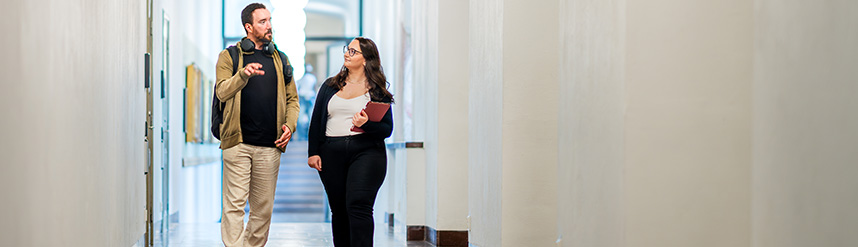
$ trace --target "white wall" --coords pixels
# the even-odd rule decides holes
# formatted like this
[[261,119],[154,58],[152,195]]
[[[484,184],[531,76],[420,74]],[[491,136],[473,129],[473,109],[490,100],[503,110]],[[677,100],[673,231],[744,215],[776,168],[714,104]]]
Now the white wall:
[[557,220],[557,148],[558,50],[559,46],[557,2],[474,1],[469,4],[470,29],[469,146],[469,211],[471,218],[469,240],[475,246],[551,246],[556,238]]
[[[399,57],[396,52],[399,46],[399,41],[397,37],[399,11],[396,0],[373,0],[364,2],[364,21],[363,36],[372,40],[376,43],[382,65],[388,83],[388,90],[394,94],[395,101],[393,106],[394,120],[402,117],[401,103],[403,96],[396,93],[402,83],[397,81]],[[377,224],[383,223],[387,220],[386,213],[404,213],[396,204],[389,201],[400,201],[408,199],[400,197],[405,191],[412,192],[414,188],[409,186],[414,183],[409,179],[407,183],[401,178],[394,177],[400,175],[406,175],[404,168],[396,164],[408,164],[399,162],[395,159],[411,159],[411,152],[403,150],[389,150],[388,155],[389,163],[384,182],[379,190],[379,195],[374,206],[374,217]],[[394,126],[394,132],[400,132],[404,129],[396,122]],[[395,133],[385,141],[389,143],[393,142],[398,133]],[[410,193],[404,193],[410,198],[414,196]],[[409,221],[414,215],[409,214]]]
[[377,46],[384,71],[390,85],[390,90],[395,91],[395,83],[393,80],[396,76],[395,63],[396,61],[395,50],[397,46],[397,40],[395,40],[396,26],[396,16],[394,0],[375,0],[364,2],[364,36],[373,40]]
[[588,0],[584,1],[561,1],[559,6],[560,18],[559,33],[560,45],[558,131],[558,238],[563,246],[625,246],[624,209],[625,130],[626,89],[625,76],[625,27],[625,0]]
[[441,0],[437,3],[437,61],[437,94],[435,100],[437,114],[431,124],[436,126],[434,135],[437,143],[426,143],[434,148],[434,152],[427,150],[434,158],[427,162],[427,166],[435,166],[435,180],[428,182],[435,187],[435,211],[426,217],[435,218],[435,224],[428,225],[437,230],[467,230],[468,202],[468,165],[468,126],[468,95],[469,69],[468,49],[469,26],[462,24],[468,22],[469,2],[460,0]]
[[0,69],[4,77],[0,85],[0,102],[3,119],[0,134],[4,139],[0,153],[3,159],[0,169],[0,184],[4,189],[3,196],[9,200],[0,209],[0,237],[7,246],[132,246],[144,233],[144,210],[145,202],[144,151],[145,93],[143,85],[143,55],[146,51],[145,1],[14,1],[5,3],[0,11],[0,46],[7,48]]
[[750,203],[752,58],[753,7],[750,1],[651,1],[645,2],[605,1],[563,1],[561,10],[572,14],[563,21],[561,44],[566,44],[563,50],[561,84],[566,84],[561,91],[562,104],[560,112],[561,131],[560,154],[562,171],[559,176],[561,191],[571,191],[570,195],[560,194],[561,208],[572,208],[571,212],[560,213],[560,237],[562,246],[749,246],[751,241]]
[[[467,230],[468,198],[467,184],[468,178],[468,142],[462,138],[468,135],[468,56],[468,26],[461,24],[468,21],[468,2],[447,0],[439,1],[430,0],[426,1],[417,0],[413,19],[414,47],[414,65],[413,85],[420,89],[413,92],[416,106],[414,136],[423,138],[425,153],[425,160],[408,164],[409,176],[420,176],[421,181],[425,181],[425,192],[420,192],[421,201],[409,200],[409,225],[425,225],[436,230],[455,231]],[[424,214],[417,217],[413,214]]]
[[858,246],[858,211],[858,178],[858,128],[858,69],[858,1],[781,1],[755,0],[754,60],[753,191],[753,246]]
[[306,37],[335,37],[342,36],[345,32],[345,25],[341,16],[330,15],[319,13],[308,12],[306,13],[307,17],[305,30],[306,32]]
[[[215,80],[215,65],[219,52],[223,49],[221,31],[221,3],[201,0],[189,1],[177,1],[166,0],[155,2],[153,17],[155,91],[160,92],[160,70],[164,69],[161,40],[163,35],[162,20],[165,14],[170,22],[169,73],[167,80],[167,100],[162,100],[156,97],[154,108],[155,129],[159,131],[162,127],[164,104],[168,104],[169,116],[169,180],[169,212],[173,215],[178,213],[182,222],[217,222],[220,217],[220,151],[214,144],[202,145],[185,142],[184,126],[184,90],[186,82],[186,66],[194,64],[199,68],[208,80]],[[155,161],[154,204],[156,211],[164,203],[161,199],[163,171],[159,169],[163,158],[161,148],[156,145],[155,152]],[[189,158],[197,159],[201,157],[206,157],[219,162],[184,168],[182,159]],[[227,14],[239,15],[241,9],[227,10]],[[153,217],[155,221],[161,220],[161,215],[157,211]],[[155,135],[155,143],[160,145],[160,135]],[[202,99],[204,103],[203,107],[208,107],[207,103],[209,99]],[[209,116],[202,116],[205,122]]]
[[503,75],[503,16],[504,10],[503,1],[483,0],[470,0],[469,5],[469,90],[468,167],[469,174],[468,178],[470,229],[468,236],[470,244],[477,246],[501,246],[501,226],[502,222],[501,199],[503,160],[501,155],[503,151],[502,141],[503,131],[501,123],[503,119]]
[[[418,85],[422,89],[417,91],[415,105],[419,105],[421,110],[417,113],[422,119],[417,121],[416,125],[421,133],[415,136],[423,137],[425,159],[422,168],[417,161],[409,164],[409,174],[415,174],[422,177],[424,192],[419,194],[425,198],[422,206],[409,206],[409,214],[421,213],[421,212],[410,208],[423,208],[422,216],[418,216],[426,221],[422,224],[416,224],[412,222],[407,222],[408,225],[423,225],[437,227],[438,197],[438,168],[437,164],[439,143],[438,134],[439,127],[437,122],[439,111],[438,105],[439,91],[439,76],[438,69],[439,63],[438,36],[439,32],[438,21],[439,16],[438,1],[428,1],[414,0],[414,7],[420,13],[415,15],[414,22],[414,42],[416,47],[414,56],[415,62],[413,83]],[[417,204],[421,202],[409,201],[409,205]],[[416,217],[409,215],[409,218]]]
[[[419,171],[425,171],[425,152],[421,149],[388,149],[388,168],[386,180],[383,186],[386,190],[387,197],[381,196],[385,191],[380,191],[379,198],[386,198],[387,202],[377,201],[376,205],[384,205],[385,213],[393,214],[395,222],[387,222],[388,224],[393,223],[396,232],[405,232],[407,225],[425,225],[425,203],[410,203],[414,201],[425,201],[425,177],[417,176]],[[410,34],[404,30],[411,25],[410,18],[412,14],[410,6],[410,0],[396,0],[391,2],[388,10],[393,19],[387,22],[386,28],[390,29],[393,41],[388,44],[393,51],[390,58],[391,67],[385,67],[385,72],[394,72],[387,77],[396,101],[394,109],[394,132],[388,140],[399,143],[412,140],[405,138],[413,136],[413,128],[405,124],[413,113],[410,109],[410,105],[413,101],[414,95],[405,88],[411,88],[413,80],[410,73],[405,73],[406,68],[410,70],[412,68],[406,54],[406,50],[410,51],[411,47],[406,44],[410,38]],[[377,207],[376,212],[380,211]]]
[[396,11],[396,57],[395,72],[399,74],[397,103],[399,115],[394,137],[397,142],[423,142],[423,148],[409,148],[405,151],[397,150],[396,160],[408,159],[406,163],[394,168],[407,174],[407,181],[394,186],[407,187],[407,202],[392,201],[392,205],[403,205],[408,208],[397,212],[407,214],[405,226],[427,226],[439,231],[466,231],[468,210],[467,183],[467,142],[461,139],[467,135],[468,73],[467,44],[467,27],[461,24],[467,21],[467,2],[455,1],[402,0],[392,5]]
[[723,1],[670,1],[626,2],[626,103],[625,142],[626,241],[629,246],[747,246],[750,242],[750,206],[752,42],[752,2],[745,0]]
[[[406,213],[405,218],[405,222],[406,226],[422,226],[427,224],[426,210],[427,206],[427,202],[426,187],[427,183],[424,171],[426,170],[425,159],[425,150],[421,149],[400,149],[395,151],[397,155],[395,158],[400,159],[404,159],[406,164],[406,180],[404,184],[406,196],[406,209],[402,212]],[[402,175],[400,172],[398,175]]]
[[[503,49],[495,52],[503,52],[503,97],[502,146],[503,169],[502,196],[502,246],[550,246],[555,242],[557,222],[557,149],[558,75],[559,49],[557,1],[534,2],[506,0],[503,9]],[[498,124],[491,122],[480,122],[482,126]]]
[[[539,225],[542,231],[557,223],[559,246],[851,246],[858,242],[854,234],[858,222],[855,174],[857,131],[853,130],[858,116],[855,97],[858,61],[856,3],[837,1],[815,3],[762,1],[559,1],[559,85],[558,130],[537,130],[525,137],[509,130],[522,129],[515,121],[530,113],[517,108],[537,104],[516,98],[542,86],[537,79],[525,80],[517,72],[535,69],[527,66],[528,56],[551,45],[527,37],[551,37],[553,31],[524,33],[518,26],[555,28],[537,17],[551,19],[539,5],[473,0],[470,5],[469,211],[471,215],[470,242],[475,246],[546,245],[537,234],[516,227]],[[551,206],[552,200],[538,200],[520,182],[534,178],[528,169],[540,170],[536,160],[523,167],[514,165],[524,159],[514,151],[530,149],[524,138],[537,139],[558,133],[557,221],[527,212],[511,218],[519,200],[530,199],[533,207]],[[537,63],[549,68],[540,75],[551,74],[550,57]],[[520,80],[536,85],[517,87]]]

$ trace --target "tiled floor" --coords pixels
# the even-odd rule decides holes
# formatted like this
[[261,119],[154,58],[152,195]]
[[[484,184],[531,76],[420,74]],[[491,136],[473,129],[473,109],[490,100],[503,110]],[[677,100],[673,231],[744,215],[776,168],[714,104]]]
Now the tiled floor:
[[[322,247],[333,246],[330,227],[329,223],[272,223],[267,246],[300,247]],[[165,236],[167,241],[163,242],[156,240],[156,246],[185,247],[196,247],[223,246],[220,237],[220,225],[216,223],[209,223],[205,224],[172,224],[169,236]],[[379,247],[426,247],[433,246],[422,242],[405,242],[405,231],[395,231],[382,224],[377,224],[375,231],[374,246]]]

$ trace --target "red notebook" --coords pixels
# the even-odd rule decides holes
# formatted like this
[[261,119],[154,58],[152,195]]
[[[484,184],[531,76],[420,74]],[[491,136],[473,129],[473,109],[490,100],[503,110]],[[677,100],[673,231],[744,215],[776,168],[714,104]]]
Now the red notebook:
[[[368,120],[374,122],[380,122],[383,117],[389,109],[390,105],[389,103],[375,102],[369,101],[364,109],[368,116]],[[352,126],[351,131],[358,132],[365,132],[357,126]]]

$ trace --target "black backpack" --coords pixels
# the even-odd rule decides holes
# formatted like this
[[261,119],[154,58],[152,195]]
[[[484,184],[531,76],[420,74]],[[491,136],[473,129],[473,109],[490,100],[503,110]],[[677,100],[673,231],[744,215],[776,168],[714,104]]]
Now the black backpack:
[[[211,116],[211,133],[216,139],[220,140],[220,125],[223,121],[223,113],[224,103],[219,100],[216,95],[216,88],[213,94]],[[283,72],[285,75],[285,83],[288,84],[292,79],[293,73],[293,69],[291,65],[287,65],[287,60],[285,55],[283,52],[277,51],[281,59],[283,67]],[[238,66],[236,58],[238,55],[239,57],[238,48],[234,45],[227,48],[228,51],[233,61],[232,67],[233,75],[237,72]]]

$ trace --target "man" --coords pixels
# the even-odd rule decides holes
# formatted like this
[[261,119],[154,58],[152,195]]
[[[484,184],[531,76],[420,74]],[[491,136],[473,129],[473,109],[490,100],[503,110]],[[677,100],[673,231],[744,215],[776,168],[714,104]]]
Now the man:
[[[228,48],[220,53],[216,69],[217,83],[215,87],[216,95],[220,101],[224,103],[222,124],[220,128],[221,148],[223,152],[223,176],[222,203],[223,209],[221,227],[222,240],[225,246],[264,246],[268,237],[281,155],[289,141],[295,128],[299,112],[299,102],[294,80],[286,81],[288,72],[284,68],[280,53],[272,43],[272,29],[270,21],[270,12],[261,4],[255,3],[247,6],[242,12],[241,17],[247,36],[234,47]],[[244,209],[249,197],[250,208],[249,222],[244,226]],[[236,58],[230,55],[229,49],[236,51]],[[235,73],[233,73],[233,62],[237,64]]]

